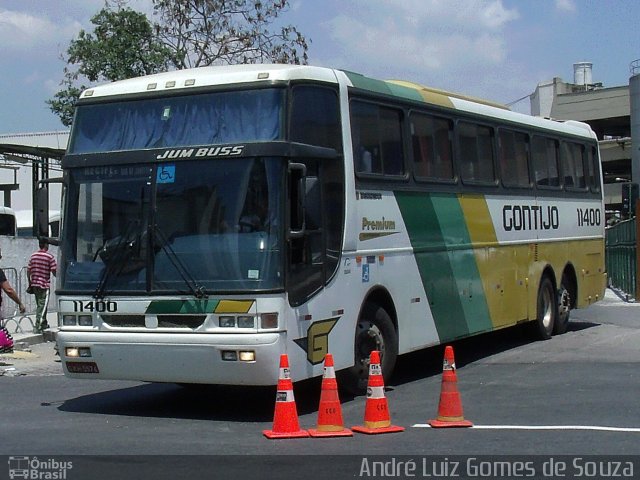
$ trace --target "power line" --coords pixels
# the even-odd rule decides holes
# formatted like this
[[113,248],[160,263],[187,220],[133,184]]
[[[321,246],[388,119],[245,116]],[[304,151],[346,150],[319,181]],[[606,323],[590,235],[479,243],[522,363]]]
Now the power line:
[[509,107],[521,101],[530,97],[532,95],[528,94],[518,99],[508,103],[505,105]]

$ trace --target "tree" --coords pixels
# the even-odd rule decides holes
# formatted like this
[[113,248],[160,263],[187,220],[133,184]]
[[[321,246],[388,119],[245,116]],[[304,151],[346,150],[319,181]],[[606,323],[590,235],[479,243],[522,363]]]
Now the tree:
[[173,50],[172,63],[178,69],[221,64],[254,63],[267,62],[279,63],[307,64],[308,41],[294,26],[288,25],[271,28],[289,7],[288,0],[153,0],[154,14],[159,17],[159,22],[155,24],[158,37]]
[[55,94],[54,98],[46,102],[53,112],[58,115],[65,126],[71,125],[75,104],[81,92],[86,86],[77,86],[78,81],[87,81],[93,83],[101,81],[114,81],[159,72],[167,69],[173,53],[157,39],[152,25],[144,14],[125,8],[111,9],[107,5],[90,20],[95,27],[93,34],[81,30],[77,38],[71,42],[67,52],[67,63],[61,84],[64,88]]
[[106,0],[104,8],[90,20],[95,27],[93,34],[81,30],[77,38],[72,41],[67,51],[67,64],[61,84],[64,88],[47,102],[51,110],[58,115],[65,127],[72,123],[75,102],[85,87],[81,82],[112,81],[154,73],[172,68],[181,69],[219,64],[256,63],[262,62],[307,64],[308,40],[292,25],[274,27],[289,7],[288,0],[153,0],[154,15],[160,20],[152,25],[146,15],[126,8],[127,0]]

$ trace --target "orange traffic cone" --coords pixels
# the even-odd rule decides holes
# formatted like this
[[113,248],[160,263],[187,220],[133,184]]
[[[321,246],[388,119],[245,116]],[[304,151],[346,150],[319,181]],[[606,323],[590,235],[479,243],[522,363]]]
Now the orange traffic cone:
[[404,431],[404,427],[395,426],[391,424],[388,406],[384,391],[384,383],[380,363],[380,356],[378,351],[372,351],[370,355],[370,361],[367,391],[367,397],[364,420],[364,426],[354,426],[351,430],[361,433],[372,434],[376,434],[398,432]]
[[317,429],[309,429],[308,432],[313,437],[353,436],[352,431],[344,427],[340,401],[338,393],[338,388],[335,374],[333,358],[331,354],[327,352],[324,362],[324,369],[318,414]]
[[446,346],[444,355],[443,372],[441,387],[441,392],[437,418],[429,421],[430,426],[435,428],[446,427],[469,427],[473,426],[472,422],[464,419],[462,405],[460,395],[457,386],[457,379],[453,348],[450,346]]
[[280,358],[279,378],[277,388],[273,426],[272,430],[264,430],[263,433],[269,439],[309,437],[308,432],[300,429],[295,401],[293,391],[293,386],[290,375],[288,356],[283,353]]

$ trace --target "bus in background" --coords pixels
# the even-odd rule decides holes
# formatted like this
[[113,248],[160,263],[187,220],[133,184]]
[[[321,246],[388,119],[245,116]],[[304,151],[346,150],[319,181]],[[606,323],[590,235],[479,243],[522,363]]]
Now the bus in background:
[[[33,220],[33,214],[32,210],[19,210],[16,212],[17,224],[17,236],[22,237],[33,237],[38,235],[34,235]],[[49,210],[49,237],[60,237],[60,212],[57,210]]]
[[276,384],[280,353],[288,353],[294,380],[322,375],[324,354],[331,352],[344,387],[357,391],[366,385],[370,351],[381,350],[383,375],[389,377],[400,354],[529,321],[539,338],[565,332],[571,309],[587,306],[603,297],[606,280],[604,261],[604,218],[600,162],[595,135],[586,124],[534,118],[491,104],[406,82],[380,81],[350,72],[306,66],[248,65],[184,70],[106,84],[84,91],[78,103],[68,149],[62,163],[65,174],[64,219],[58,282],[59,346],[65,375],[80,378],[127,379],[160,382],[260,385]]
[[17,232],[16,214],[12,208],[4,206],[0,206],[0,235],[9,236],[16,236]]

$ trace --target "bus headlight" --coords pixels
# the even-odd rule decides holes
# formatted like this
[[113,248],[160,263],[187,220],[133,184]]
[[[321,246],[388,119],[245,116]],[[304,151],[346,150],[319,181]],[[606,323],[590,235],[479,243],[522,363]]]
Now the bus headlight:
[[92,316],[90,315],[79,315],[78,318],[78,325],[81,326],[92,326],[93,324]]
[[65,350],[65,356],[68,357],[79,357],[79,351],[77,347],[66,347]]
[[92,356],[90,347],[65,347],[65,357],[76,358],[80,357],[87,358]]
[[237,361],[237,352],[235,351],[223,351],[221,352],[222,360],[225,361]]
[[255,361],[255,352],[253,351],[240,351],[239,354],[239,360],[242,361],[247,362],[251,362]]
[[241,328],[255,328],[255,320],[253,316],[238,316],[238,327]]
[[233,316],[220,316],[219,319],[219,326],[222,328],[231,328],[235,327],[235,317]]
[[65,326],[73,326],[77,325],[77,317],[74,315],[68,315],[66,314],[62,316],[62,325]]

